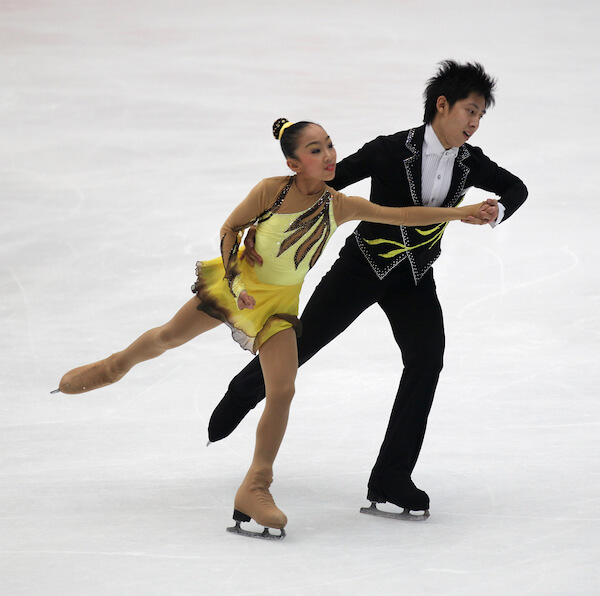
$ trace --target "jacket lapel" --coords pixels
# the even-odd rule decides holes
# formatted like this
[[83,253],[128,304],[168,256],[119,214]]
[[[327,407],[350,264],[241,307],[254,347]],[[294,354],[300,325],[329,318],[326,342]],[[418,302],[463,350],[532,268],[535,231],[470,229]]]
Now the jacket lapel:
[[406,158],[403,161],[407,177],[408,185],[413,204],[417,206],[422,206],[422,201],[421,194],[422,190],[421,179],[422,155],[422,149],[424,137],[425,126],[409,130],[405,145],[410,155]]
[[465,184],[470,169],[464,162],[470,155],[467,145],[460,146],[460,148],[453,167],[452,178],[448,194],[443,203],[443,207],[454,207],[460,202],[466,193]]

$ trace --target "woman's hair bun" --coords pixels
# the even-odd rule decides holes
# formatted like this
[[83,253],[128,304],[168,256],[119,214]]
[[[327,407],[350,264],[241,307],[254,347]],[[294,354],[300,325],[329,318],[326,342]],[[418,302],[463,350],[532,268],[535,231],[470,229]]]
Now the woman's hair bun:
[[285,124],[289,122],[289,120],[285,118],[279,118],[274,122],[273,127],[273,135],[276,140],[280,140],[280,133],[282,128]]

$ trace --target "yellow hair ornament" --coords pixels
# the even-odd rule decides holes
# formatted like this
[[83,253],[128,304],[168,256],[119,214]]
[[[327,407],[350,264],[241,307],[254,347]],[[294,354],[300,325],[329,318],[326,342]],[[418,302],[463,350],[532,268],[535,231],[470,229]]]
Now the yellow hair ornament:
[[293,123],[289,121],[282,125],[282,126],[279,132],[278,139],[279,140],[281,140],[283,133],[285,130],[287,128],[293,125]]

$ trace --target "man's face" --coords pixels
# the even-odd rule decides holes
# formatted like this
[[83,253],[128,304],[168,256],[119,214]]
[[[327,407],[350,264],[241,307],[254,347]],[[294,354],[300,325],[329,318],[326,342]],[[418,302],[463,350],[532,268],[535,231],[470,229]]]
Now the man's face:
[[476,93],[472,93],[466,98],[458,101],[451,107],[444,96],[440,96],[436,103],[437,111],[432,125],[439,140],[446,149],[453,147],[459,147],[469,140],[478,129],[481,119],[486,112],[484,96]]

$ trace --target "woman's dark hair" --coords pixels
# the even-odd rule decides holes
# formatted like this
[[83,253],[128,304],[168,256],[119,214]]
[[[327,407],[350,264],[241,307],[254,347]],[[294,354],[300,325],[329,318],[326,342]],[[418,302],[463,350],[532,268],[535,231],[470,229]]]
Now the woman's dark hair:
[[306,121],[302,121],[291,124],[285,128],[280,138],[281,128],[290,121],[285,118],[278,118],[273,125],[273,134],[275,138],[280,141],[280,145],[283,153],[286,158],[294,158],[296,157],[295,153],[298,146],[298,139],[303,130],[308,126],[315,123]]
[[484,98],[486,108],[494,104],[495,100],[494,95],[496,80],[487,74],[480,63],[470,63],[460,64],[453,60],[445,60],[440,63],[436,75],[429,79],[423,95],[425,104],[424,119],[425,124],[431,124],[437,111],[436,104],[438,97],[445,96],[451,108],[458,101],[466,98],[472,93],[480,94]]

